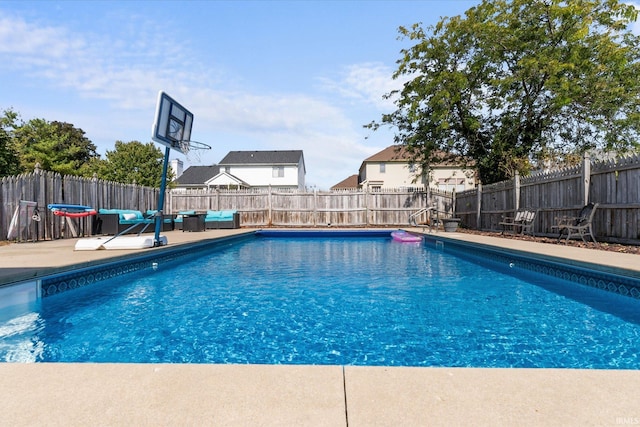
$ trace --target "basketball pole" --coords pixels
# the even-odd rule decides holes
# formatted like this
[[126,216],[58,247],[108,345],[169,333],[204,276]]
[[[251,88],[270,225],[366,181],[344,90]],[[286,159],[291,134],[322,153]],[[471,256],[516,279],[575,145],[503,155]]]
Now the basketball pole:
[[168,168],[168,164],[170,151],[170,147],[166,145],[163,166],[162,176],[157,210],[155,220],[155,228],[154,247],[161,246],[160,237],[160,232],[162,227],[163,221],[163,209],[165,196],[166,186],[166,181]]

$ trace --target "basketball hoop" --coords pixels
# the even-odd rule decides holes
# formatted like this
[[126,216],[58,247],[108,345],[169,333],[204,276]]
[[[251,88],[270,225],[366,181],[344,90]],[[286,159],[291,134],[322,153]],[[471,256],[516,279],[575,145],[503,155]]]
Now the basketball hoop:
[[205,150],[209,150],[213,147],[204,143],[198,141],[186,140],[180,140],[177,144],[180,150],[186,157],[189,163],[201,163],[201,152]]
[[[165,151],[157,212],[163,212],[167,175],[169,152],[172,149],[184,154],[190,163],[194,161],[201,163],[200,155],[203,150],[210,150],[212,146],[196,141],[190,140],[194,116],[190,111],[163,91],[159,91],[157,100],[156,113],[152,130],[152,140],[165,146]],[[162,226],[161,216],[156,216],[154,246],[160,246],[166,244],[166,240],[159,239]]]

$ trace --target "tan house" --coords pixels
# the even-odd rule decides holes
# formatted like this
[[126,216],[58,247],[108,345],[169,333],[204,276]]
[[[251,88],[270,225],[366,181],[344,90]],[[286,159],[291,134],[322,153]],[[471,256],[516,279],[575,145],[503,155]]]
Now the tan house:
[[419,170],[419,166],[410,162],[410,156],[402,146],[392,145],[364,160],[360,168],[358,178],[359,186],[374,191],[384,188],[402,188],[425,189],[426,187],[435,188],[446,191],[462,191],[476,187],[476,175],[474,169],[465,169],[452,162],[444,162],[432,165],[426,173]]

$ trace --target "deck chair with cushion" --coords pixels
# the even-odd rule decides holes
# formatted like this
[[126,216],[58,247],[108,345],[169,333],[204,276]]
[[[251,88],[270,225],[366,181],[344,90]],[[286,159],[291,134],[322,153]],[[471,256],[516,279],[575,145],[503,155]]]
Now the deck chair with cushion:
[[567,242],[570,238],[579,236],[586,244],[587,240],[584,238],[589,235],[594,243],[598,243],[597,242],[594,236],[592,224],[595,212],[599,204],[597,203],[590,203],[583,207],[577,217],[561,217],[556,219],[557,224],[551,228],[554,229],[558,229],[559,233],[558,240],[560,240],[566,231],[567,236]]

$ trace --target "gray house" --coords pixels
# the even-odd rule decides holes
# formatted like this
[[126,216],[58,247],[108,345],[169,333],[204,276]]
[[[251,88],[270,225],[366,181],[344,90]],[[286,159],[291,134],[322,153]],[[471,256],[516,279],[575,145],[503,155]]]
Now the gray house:
[[207,188],[206,182],[219,173],[220,169],[218,165],[213,165],[209,166],[191,166],[184,171],[174,182],[176,190],[184,190],[203,189]]

